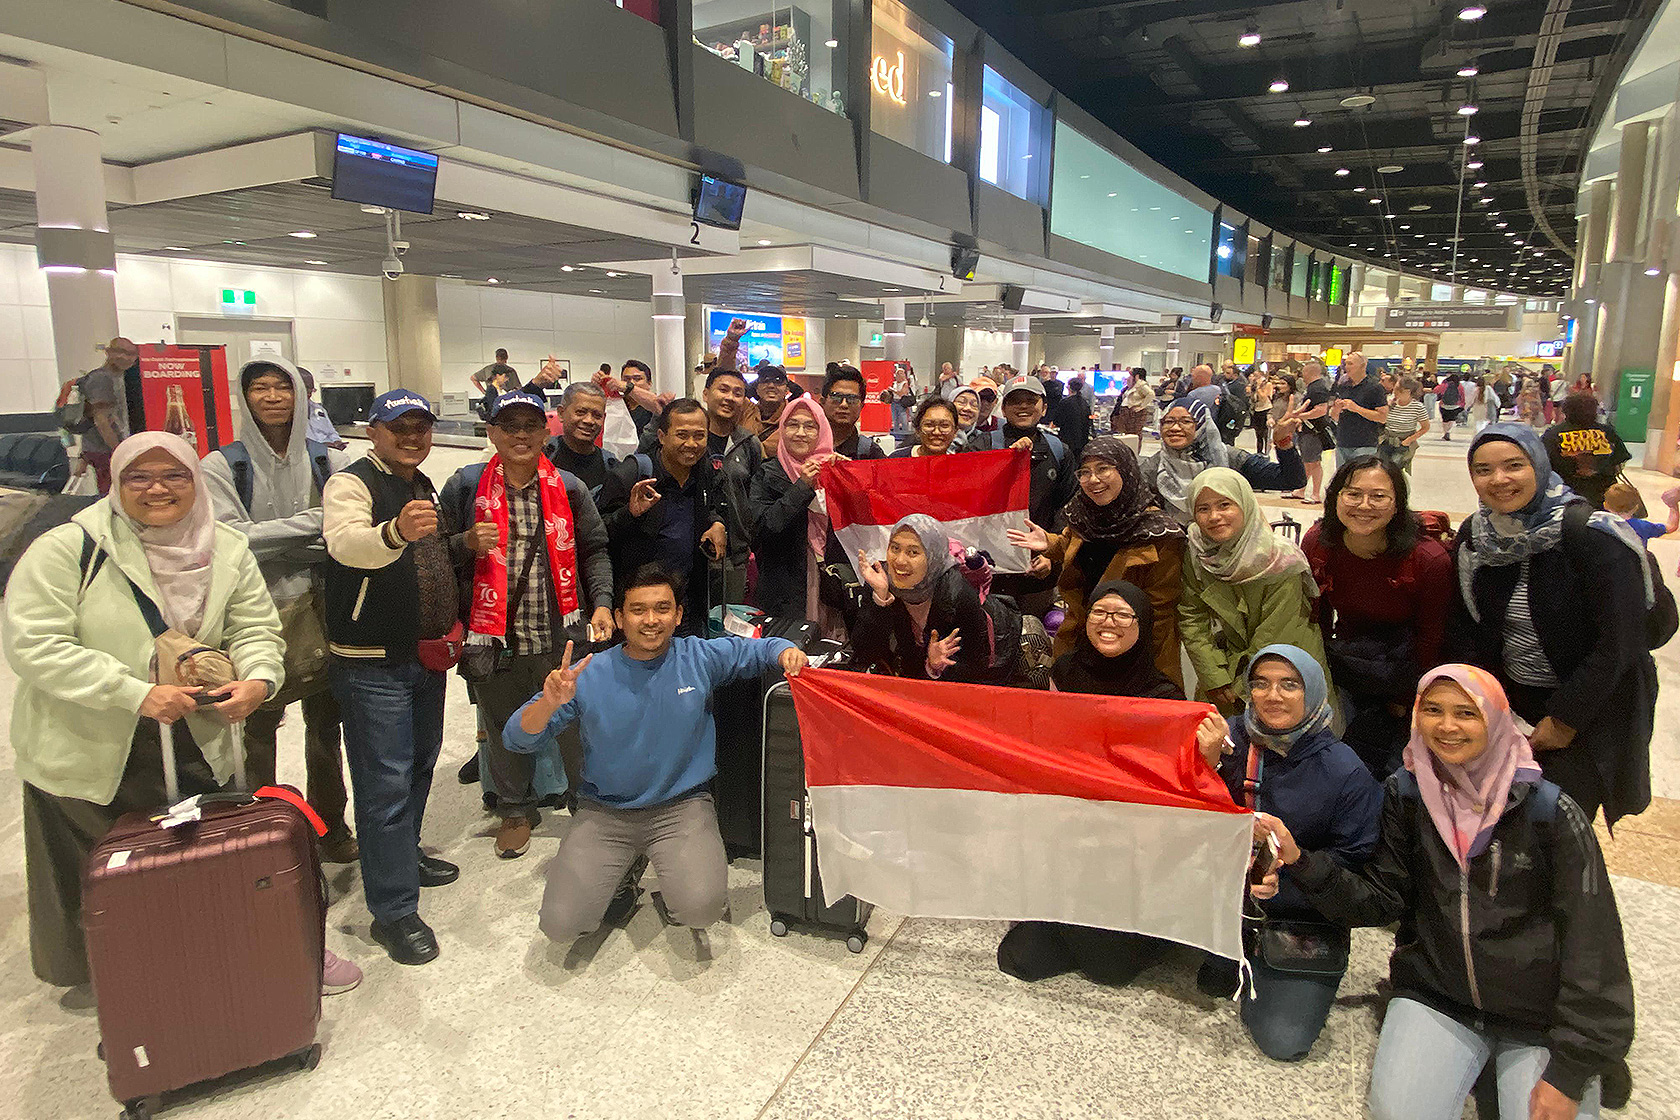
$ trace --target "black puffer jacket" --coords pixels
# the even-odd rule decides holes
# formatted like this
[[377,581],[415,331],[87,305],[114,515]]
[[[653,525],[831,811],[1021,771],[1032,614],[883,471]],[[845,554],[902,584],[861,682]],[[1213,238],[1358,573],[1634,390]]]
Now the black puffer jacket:
[[1626,1055],[1634,1033],[1633,994],[1617,907],[1591,825],[1573,801],[1562,795],[1549,822],[1529,805],[1539,786],[1515,785],[1488,847],[1463,871],[1435,827],[1410,775],[1402,770],[1386,782],[1377,851],[1359,872],[1348,870],[1323,852],[1308,852],[1290,868],[1296,884],[1326,918],[1356,927],[1400,923],[1390,964],[1395,994],[1422,1002],[1462,1023],[1551,1050],[1544,1079],[1574,1100],[1580,1100],[1587,1081]]
[[[926,628],[919,638],[915,635],[907,608],[899,600],[881,607],[866,589],[856,623],[851,630],[854,666],[862,669],[879,668],[903,678],[927,680],[926,658],[930,637],[935,631],[944,639],[954,630],[960,631],[960,645],[955,662],[939,679],[964,683],[988,683],[991,656],[987,613],[977,593],[957,567],[949,567],[939,576],[931,599]],[[1014,640],[1019,643],[1018,627]]]

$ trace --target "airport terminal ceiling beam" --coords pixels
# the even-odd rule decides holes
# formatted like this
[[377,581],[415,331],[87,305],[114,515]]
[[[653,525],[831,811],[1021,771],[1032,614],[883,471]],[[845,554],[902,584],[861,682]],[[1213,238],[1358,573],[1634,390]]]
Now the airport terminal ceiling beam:
[[[685,260],[682,265],[685,276],[722,276],[803,272],[817,272],[899,287],[910,293],[954,293],[963,290],[962,281],[930,270],[824,246],[798,245],[746,249],[729,258],[701,258]],[[605,262],[602,267],[649,274],[660,262],[644,261]]]

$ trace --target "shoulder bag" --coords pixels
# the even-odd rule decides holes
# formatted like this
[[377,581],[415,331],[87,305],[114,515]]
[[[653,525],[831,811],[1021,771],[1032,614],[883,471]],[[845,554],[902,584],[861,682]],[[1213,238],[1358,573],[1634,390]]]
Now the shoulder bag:
[[[1258,917],[1244,909],[1249,954],[1271,970],[1298,975],[1341,976],[1348,968],[1351,940],[1348,929],[1326,922],[1298,919],[1275,919],[1260,911]],[[1243,785],[1245,803],[1251,812],[1255,811],[1263,769],[1263,749],[1250,742],[1247,763],[1247,772]]]

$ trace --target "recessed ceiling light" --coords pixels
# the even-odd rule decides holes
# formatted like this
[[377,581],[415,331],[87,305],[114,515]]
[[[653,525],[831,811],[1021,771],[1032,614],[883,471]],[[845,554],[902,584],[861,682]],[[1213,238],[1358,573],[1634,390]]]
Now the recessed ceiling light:
[[1399,228],[1402,230],[1408,230],[1412,227],[1408,224],[1401,224]]
[[1412,212],[1424,212],[1429,210],[1430,206],[1427,204],[1414,204],[1408,207],[1408,210]]
[[1484,165],[1482,161],[1478,160],[1473,160],[1466,163],[1466,167],[1470,170],[1480,170]]
[[1476,105],[1469,103],[1465,103],[1458,107],[1457,114],[1463,117],[1467,117],[1475,115],[1479,110]]
[[1343,167],[1344,168],[1339,168],[1335,171],[1335,175],[1339,177],[1345,177],[1349,175],[1351,171],[1347,168]]
[[1286,79],[1280,77],[1274,80],[1270,83],[1268,88],[1270,92],[1277,93],[1286,92],[1290,88],[1289,83]]
[[1293,121],[1293,127],[1302,128],[1310,126],[1312,122],[1310,119],[1304,118],[1298,118]]
[[761,246],[768,246],[772,244],[772,240],[768,238],[761,238],[757,240],[757,244]]
[[323,266],[327,264],[328,262],[324,260],[314,259],[304,261],[305,264],[312,265]]
[[317,236],[313,231],[305,230],[297,230],[289,233],[288,236],[301,239],[312,239]]
[[590,288],[592,289],[587,290],[592,294],[604,294],[602,289]]
[[932,98],[938,98],[943,96],[943,91],[939,89],[933,89],[928,92],[928,96]]
[[1473,183],[1474,189],[1481,189],[1487,187],[1488,183],[1484,180],[1478,180]]
[[1404,170],[1403,165],[1393,164],[1378,166],[1377,171],[1380,174],[1395,174]]
[[486,282],[490,284],[499,284],[499,279],[495,277],[488,277]]
[[480,211],[457,211],[457,218],[472,221],[485,221],[490,219],[491,215],[488,213]]
[[604,274],[610,278],[616,278],[622,274],[615,271],[609,271]]
[[1376,205],[1380,205],[1383,200],[1379,197],[1374,197],[1368,200],[1371,204]]
[[375,205],[361,205],[360,210],[365,213],[380,215],[386,213],[386,208]]
[[1486,5],[1479,4],[1471,4],[1463,7],[1458,13],[1458,19],[1465,21],[1474,21],[1483,18],[1487,13]]
[[1261,34],[1256,29],[1251,26],[1238,38],[1238,46],[1246,48],[1251,48],[1257,46],[1261,41]]
[[1364,107],[1374,104],[1376,100],[1374,96],[1367,94],[1356,94],[1342,99],[1339,103],[1341,107],[1351,109]]
[[1457,76],[1464,78],[1476,77],[1480,71],[1476,64],[1472,63],[1462,67],[1457,70]]
[[1494,200],[1490,197],[1484,196],[1479,199],[1479,203],[1486,204],[1490,203]]
[[839,44],[838,40],[831,38],[825,42],[825,46],[830,49],[838,48]]
[[1480,143],[1480,137],[1473,134],[1465,137],[1462,143],[1467,146],[1473,146]]
[[1320,146],[1317,150],[1319,154],[1325,154],[1332,151],[1332,147],[1328,145]]
[[183,252],[190,251],[188,247],[175,245],[168,245],[163,248],[167,251],[172,251]]
[[1106,197],[1113,198],[1117,197],[1117,192],[1109,192]]
[[575,271],[575,266],[567,265],[561,265],[560,271],[568,273]]

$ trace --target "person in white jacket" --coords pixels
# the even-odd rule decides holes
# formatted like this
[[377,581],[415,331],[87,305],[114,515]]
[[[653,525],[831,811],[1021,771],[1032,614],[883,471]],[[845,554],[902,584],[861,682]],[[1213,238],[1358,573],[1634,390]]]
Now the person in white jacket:
[[286,642],[286,687],[246,719],[247,770],[254,788],[276,781],[277,731],[288,705],[298,700],[303,717],[307,799],[329,828],[321,843],[322,860],[338,864],[357,860],[358,846],[346,822],[348,798],[343,771],[339,707],[328,684],[322,568],[327,556],[323,533],[322,493],[327,477],[351,462],[348,454],[307,438],[311,403],[301,373],[285,359],[268,357],[245,364],[239,375],[243,439],[211,452],[203,461],[204,479],[216,518],[245,534],[279,612]]
[[[12,702],[11,736],[23,789],[23,823],[32,965],[39,979],[70,988],[90,981],[81,918],[82,862],[111,825],[126,812],[156,809],[166,801],[159,724],[172,724],[182,795],[212,792],[232,779],[236,761],[230,725],[248,717],[283,681],[281,629],[267,586],[243,535],[214,521],[194,447],[174,434],[144,431],[121,442],[112,455],[113,486],[109,496],[32,542],[11,575],[5,599],[4,651],[19,680]],[[152,666],[155,643],[136,592],[150,598],[168,627],[228,654],[238,678],[200,705],[200,690],[157,683]]]

